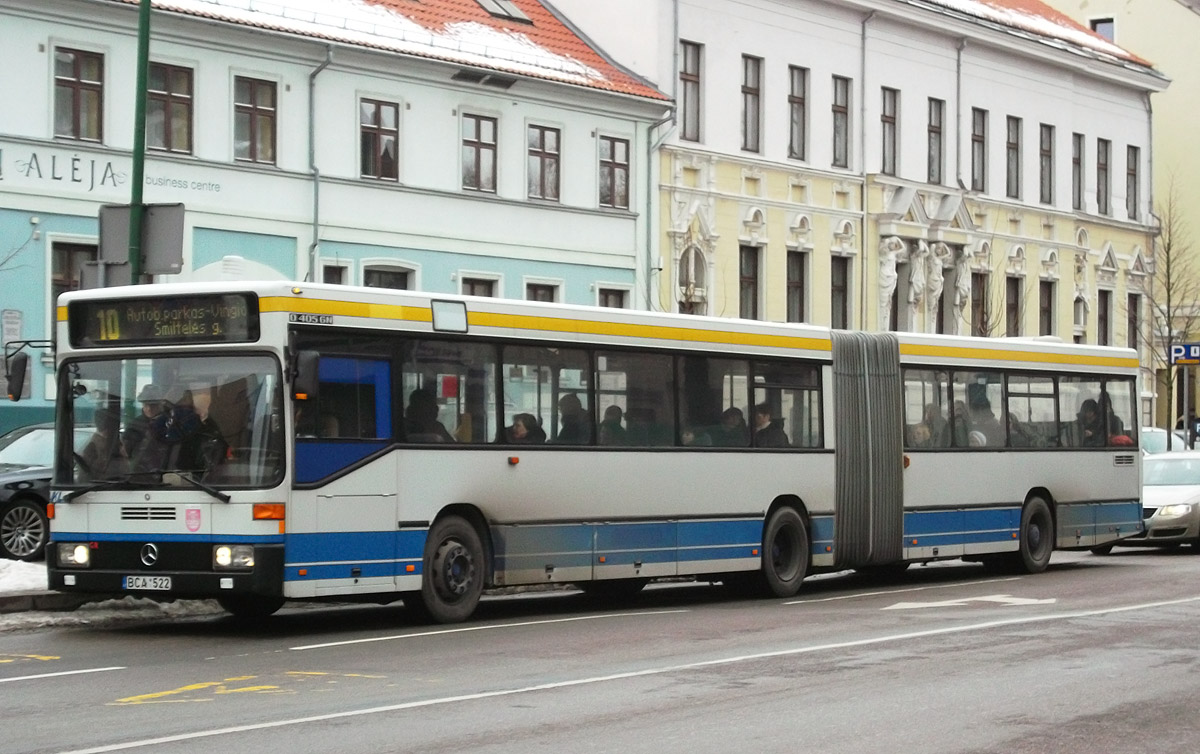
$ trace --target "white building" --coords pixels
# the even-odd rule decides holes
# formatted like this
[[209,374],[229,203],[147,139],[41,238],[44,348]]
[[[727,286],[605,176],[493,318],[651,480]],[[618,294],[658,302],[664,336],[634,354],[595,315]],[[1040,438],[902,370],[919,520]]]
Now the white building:
[[[408,4],[353,0],[291,0],[278,4],[244,0],[153,0],[144,202],[186,205],[182,272],[155,279],[290,278],[644,308],[650,239],[646,209],[651,125],[669,113],[668,97],[610,60],[539,0],[429,0]],[[129,202],[133,159],[138,3],[133,0],[0,0],[0,303],[6,341],[48,339],[55,294],[74,286],[97,255],[99,207]],[[46,414],[52,397],[49,357],[36,361],[28,402],[0,409],[0,430]]]
[[[1152,248],[1149,94],[1166,88],[1167,80],[1145,61],[1034,0],[612,0],[555,0],[572,19],[618,59],[677,99],[676,117],[659,138],[657,244],[663,267],[653,304],[661,309],[863,328],[1023,336],[1052,334],[1065,340],[1138,347],[1148,365],[1148,351],[1138,335],[1146,315],[1143,285]],[[1148,412],[1151,390],[1143,389],[1143,411]]]

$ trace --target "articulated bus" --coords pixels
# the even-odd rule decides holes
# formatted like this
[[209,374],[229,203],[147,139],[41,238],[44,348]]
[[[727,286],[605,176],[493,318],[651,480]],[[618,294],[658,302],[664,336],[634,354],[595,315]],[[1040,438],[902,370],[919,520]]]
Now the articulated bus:
[[[856,569],[901,570],[911,563],[960,558],[1032,574],[1046,569],[1054,549],[1101,549],[1142,530],[1135,384],[1138,362],[1133,350],[1021,339],[838,331],[822,327],[318,284],[268,282],[137,286],[64,294],[57,305],[57,447],[48,566],[51,587],[60,591],[212,599],[240,617],[268,616],[287,600],[402,601],[428,619],[449,623],[469,618],[486,588],[565,583],[608,597],[634,594],[650,580],[685,577],[723,583],[744,593],[791,597],[813,573]],[[79,453],[67,441],[83,426],[95,435]]]

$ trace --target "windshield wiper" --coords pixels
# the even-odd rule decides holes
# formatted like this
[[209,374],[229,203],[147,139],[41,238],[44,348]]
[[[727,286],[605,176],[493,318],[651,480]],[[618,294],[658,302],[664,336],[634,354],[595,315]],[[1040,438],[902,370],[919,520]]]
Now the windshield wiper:
[[[176,473],[168,472],[199,490],[203,491],[224,503],[229,503],[231,499],[230,496],[196,479],[190,475],[182,473]],[[164,480],[166,475],[164,473]]]
[[69,491],[64,497],[64,502],[69,502],[75,498],[88,493],[99,490],[116,488],[134,483],[134,477],[150,475],[156,475],[155,485],[159,486],[163,485],[162,472],[158,471],[144,471],[140,472],[131,472],[84,487]]

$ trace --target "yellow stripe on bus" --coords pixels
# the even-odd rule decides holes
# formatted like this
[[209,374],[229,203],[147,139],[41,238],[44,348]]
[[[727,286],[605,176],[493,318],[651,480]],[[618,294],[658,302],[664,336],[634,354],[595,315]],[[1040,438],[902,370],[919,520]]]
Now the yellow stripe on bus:
[[432,320],[431,308],[423,307],[323,300],[317,299],[274,297],[262,297],[259,303],[260,312],[285,312],[342,316],[421,322],[428,322]]
[[1140,365],[1136,359],[1116,356],[1110,357],[1078,354],[1043,352],[1011,351],[991,348],[951,346],[938,346],[922,344],[901,344],[900,351],[902,356],[921,356],[945,358],[959,358],[982,359],[1015,362],[1025,362],[1098,366],[1135,369]]
[[62,322],[66,322],[68,318],[67,311],[67,307],[63,306],[57,306],[56,309],[56,315],[57,321]]
[[[727,345],[758,346],[827,352],[833,350],[830,339],[720,330],[714,331],[667,325],[652,325],[491,312],[469,311],[468,324],[477,327],[503,328],[537,332],[569,333]],[[1081,365],[1136,369],[1139,365],[1136,359],[1127,357],[1010,350],[952,345],[900,344],[900,354],[904,356],[993,360],[1003,362]],[[427,323],[432,321],[432,310],[425,307],[282,297],[265,297],[260,300],[260,311],[331,315]],[[65,317],[65,310],[60,309],[60,319]]]

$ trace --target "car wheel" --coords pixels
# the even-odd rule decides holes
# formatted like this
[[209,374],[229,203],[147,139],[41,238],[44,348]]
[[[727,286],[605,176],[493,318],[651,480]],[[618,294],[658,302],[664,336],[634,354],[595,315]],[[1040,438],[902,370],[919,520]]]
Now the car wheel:
[[43,558],[49,531],[49,525],[43,506],[37,501],[22,497],[7,504],[0,513],[0,555],[7,558],[24,561],[34,561]]

